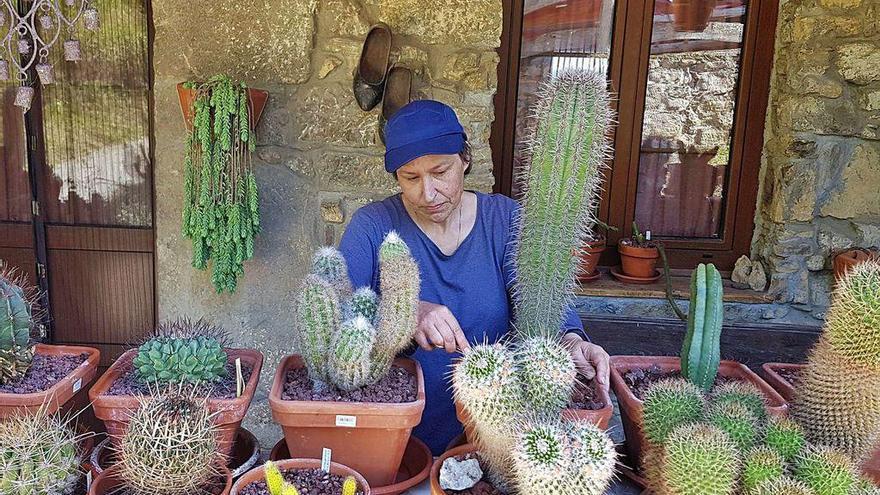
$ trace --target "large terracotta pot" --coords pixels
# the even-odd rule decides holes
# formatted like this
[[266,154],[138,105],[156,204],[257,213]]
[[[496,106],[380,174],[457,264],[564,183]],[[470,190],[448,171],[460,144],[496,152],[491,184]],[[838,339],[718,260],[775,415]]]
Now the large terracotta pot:
[[864,249],[851,249],[837,254],[833,259],[832,264],[835,281],[840,281],[848,271],[858,264],[862,263],[871,259],[877,259],[878,255],[871,251]]
[[583,283],[589,281],[590,277],[595,274],[599,260],[603,251],[606,249],[607,240],[605,236],[600,234],[595,240],[585,244],[580,254],[580,258],[579,281]]
[[[194,114],[194,102],[196,95],[195,90],[185,88],[183,83],[178,83],[177,88],[181,109],[185,125],[188,131],[192,129]],[[250,119],[251,129],[256,128],[266,104],[269,94],[267,91],[249,88],[249,94],[251,110],[250,115]]]
[[[101,377],[92,388],[89,393],[95,416],[103,422],[110,437],[116,443],[125,434],[132,413],[141,406],[137,396],[107,395],[112,384],[129,369],[137,351],[133,349],[123,354]],[[207,405],[210,412],[215,413],[214,422],[218,427],[218,440],[220,452],[224,455],[230,455],[237,432],[254,396],[259,379],[264,356],[259,351],[248,349],[227,349],[227,353],[232,360],[239,358],[252,366],[252,372],[241,397],[230,399],[207,399]]]
[[[624,374],[633,369],[648,369],[656,365],[664,372],[681,371],[680,358],[661,356],[611,356],[611,385],[617,397],[626,439],[626,447],[632,463],[638,463],[646,441],[643,431],[643,401],[636,397],[624,380]],[[787,416],[788,406],[784,398],[756,374],[743,364],[734,361],[722,360],[719,367],[719,376],[750,382],[759,388],[764,396],[768,413],[775,416]]]
[[620,242],[618,247],[621,260],[621,265],[624,275],[635,278],[647,279],[656,277],[656,265],[659,259],[659,250],[655,247],[639,247]]
[[275,420],[282,428],[289,451],[294,457],[321,459],[324,448],[331,449],[332,459],[361,473],[372,486],[385,486],[394,483],[413,428],[420,423],[425,404],[425,391],[424,378],[420,365],[411,359],[397,358],[393,364],[404,368],[417,377],[417,400],[408,403],[392,404],[316,401],[288,401],[281,398],[287,372],[305,366],[300,355],[292,355],[284,358],[276,373],[269,397],[269,403]]
[[[372,493],[369,485],[366,479],[360,473],[345,465],[335,462],[331,462],[330,467],[330,474],[347,477],[352,475],[356,480],[360,489],[364,495],[371,495]],[[236,495],[249,484],[258,481],[265,480],[264,468],[260,466],[249,471],[240,477],[231,488],[231,495]],[[321,460],[317,459],[289,459],[276,462],[277,467],[282,471],[294,469],[321,469]]]
[[431,495],[446,495],[447,492],[441,488],[439,480],[439,475],[441,467],[446,459],[460,455],[477,452],[477,447],[474,445],[469,443],[454,448],[446,452],[434,462],[430,475]]
[[17,412],[36,413],[45,403],[47,412],[51,414],[56,412],[80,391],[88,386],[94,379],[100,359],[100,350],[90,347],[58,345],[37,344],[35,348],[36,354],[61,356],[88,354],[87,358],[67,376],[45,391],[41,392],[26,394],[0,393],[0,419],[10,416]]
[[[112,467],[104,471],[96,478],[93,480],[87,495],[114,495],[122,486],[122,481],[118,479],[117,473],[118,467]],[[225,468],[221,469],[222,476],[225,481],[222,490],[217,490],[213,495],[228,495],[232,486],[232,478],[230,472]]]

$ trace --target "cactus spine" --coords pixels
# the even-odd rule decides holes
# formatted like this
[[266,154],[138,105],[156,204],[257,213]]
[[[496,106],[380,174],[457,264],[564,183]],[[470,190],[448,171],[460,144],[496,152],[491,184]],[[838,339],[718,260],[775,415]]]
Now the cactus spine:
[[34,353],[31,338],[31,331],[34,325],[34,315],[35,301],[33,297],[29,297],[29,290],[23,285],[24,279],[15,269],[8,268],[0,262],[0,384],[5,384],[14,379],[21,377],[30,368]]
[[681,354],[682,375],[708,392],[714,384],[720,361],[720,337],[723,319],[723,289],[720,274],[713,264],[705,265],[701,262],[691,276],[691,294],[686,333]]
[[758,485],[753,493],[756,495],[817,495],[807,485],[799,481],[786,477],[768,480]]
[[765,428],[765,432],[764,441],[767,446],[777,452],[789,463],[793,462],[800,454],[803,450],[806,444],[804,433],[800,426],[792,420],[785,418],[770,418]]
[[840,449],[857,461],[866,459],[880,439],[880,262],[868,261],[856,266],[838,283],[820,340],[813,349],[803,372],[792,410],[792,417],[804,427],[808,441]]

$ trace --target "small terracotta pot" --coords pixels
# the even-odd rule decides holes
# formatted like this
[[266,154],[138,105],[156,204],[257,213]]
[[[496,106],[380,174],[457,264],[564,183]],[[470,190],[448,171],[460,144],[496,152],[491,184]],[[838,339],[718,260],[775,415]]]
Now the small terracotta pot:
[[[372,495],[370,487],[366,479],[358,472],[345,465],[334,462],[331,462],[330,469],[330,474],[346,477],[353,476],[356,480],[361,491],[366,495]],[[265,480],[265,475],[263,466],[259,466],[249,471],[240,477],[231,488],[230,495],[236,495],[248,485],[254,482]],[[321,460],[317,459],[289,459],[275,462],[280,471],[290,470],[311,469],[321,469]],[[298,487],[301,491],[303,487]]]
[[[96,417],[104,422],[105,427],[113,442],[117,444],[127,430],[131,414],[141,406],[137,396],[109,395],[107,393],[114,382],[118,379],[129,369],[138,350],[133,349],[126,352],[102,375],[89,392],[89,396]],[[224,455],[230,454],[237,432],[253,398],[259,379],[264,356],[258,351],[249,349],[226,349],[230,359],[241,358],[243,363],[252,365],[252,372],[241,397],[230,399],[219,399],[209,398],[207,402],[208,410],[214,414],[214,422],[218,427],[218,434],[219,451]]]
[[850,249],[836,255],[833,259],[832,264],[835,281],[840,281],[846,274],[850,270],[856,265],[869,260],[873,258],[876,259],[877,255],[865,249]]
[[630,245],[621,241],[618,245],[622,268],[623,273],[629,277],[646,279],[655,277],[656,273],[656,266],[659,259],[659,250],[655,247],[639,247]]
[[[119,468],[114,466],[102,472],[97,478],[93,479],[88,495],[113,495],[122,487],[122,481],[118,479],[117,472]],[[232,478],[230,472],[225,468],[221,469],[222,476],[225,481],[222,490],[215,491],[214,495],[228,495],[232,487]]]
[[454,448],[446,452],[434,462],[430,475],[431,495],[446,495],[447,492],[441,488],[439,480],[439,475],[441,467],[446,459],[460,455],[477,452],[477,447],[471,443]]
[[88,386],[94,379],[100,359],[100,351],[96,348],[77,346],[36,344],[35,354],[62,356],[88,354],[88,358],[69,374],[47,390],[41,392],[25,394],[0,393],[0,419],[4,418],[23,411],[32,414],[37,412],[43,405],[47,403],[47,413],[52,414],[56,412],[78,392]]
[[425,392],[424,377],[420,366],[415,360],[398,358],[393,364],[406,369],[417,378],[417,397],[414,402],[393,404],[317,401],[290,401],[281,399],[287,371],[305,367],[300,355],[292,355],[284,358],[276,373],[269,397],[269,403],[275,421],[282,427],[289,452],[296,457],[321,459],[324,448],[331,449],[331,458],[361,473],[372,486],[386,486],[394,483],[413,428],[420,423],[425,404]]
[[[637,398],[624,380],[624,374],[633,369],[648,369],[656,365],[664,372],[681,371],[680,358],[661,356],[611,356],[611,384],[617,398],[626,439],[626,447],[632,463],[638,465],[646,441],[643,431],[643,401]],[[764,395],[767,412],[774,416],[787,416],[788,406],[784,398],[756,374],[743,364],[734,361],[722,360],[719,366],[718,376],[750,382],[759,388]]]
[[580,270],[579,281],[583,283],[587,282],[587,278],[596,272],[597,266],[602,253],[606,248],[607,240],[604,235],[599,234],[594,241],[585,244],[580,254]]
[[[196,95],[196,91],[192,89],[188,89],[184,87],[184,83],[178,83],[177,88],[181,109],[185,125],[187,130],[192,130],[194,115],[194,103]],[[256,128],[266,104],[269,94],[267,91],[249,88],[250,110],[250,124],[252,129]]]
[[673,25],[676,32],[701,32],[705,30],[708,24],[716,4],[716,0],[675,0],[672,4]]

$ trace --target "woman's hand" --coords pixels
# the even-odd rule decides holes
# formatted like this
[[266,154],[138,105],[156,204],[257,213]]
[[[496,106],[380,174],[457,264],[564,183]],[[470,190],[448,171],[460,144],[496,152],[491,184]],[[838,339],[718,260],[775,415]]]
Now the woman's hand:
[[432,351],[436,349],[443,349],[450,353],[467,350],[470,346],[457,320],[450,310],[445,306],[424,301],[420,301],[418,311],[418,326],[413,337],[417,344],[426,351]]
[[588,381],[595,379],[599,396],[607,402],[605,403],[610,403],[609,388],[610,360],[609,355],[602,347],[583,340],[579,335],[572,333],[568,333],[563,337],[563,341],[569,348],[574,362],[577,367],[579,373]]

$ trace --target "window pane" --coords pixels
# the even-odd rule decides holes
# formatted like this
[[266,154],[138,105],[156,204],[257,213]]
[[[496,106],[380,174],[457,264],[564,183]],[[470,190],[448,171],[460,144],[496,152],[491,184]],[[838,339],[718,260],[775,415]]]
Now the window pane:
[[651,230],[655,236],[686,238],[721,238],[737,86],[739,80],[743,34],[748,0],[699,0],[683,1],[656,0],[655,5],[641,144],[635,218],[642,230]]
[[[608,70],[614,18],[614,0],[525,0],[523,21],[517,101],[514,152],[514,172],[522,166],[523,154],[523,142],[529,127],[529,110],[535,102],[535,93],[541,83],[553,75],[568,69],[589,70],[607,74]],[[514,183],[514,196],[518,192]]]

